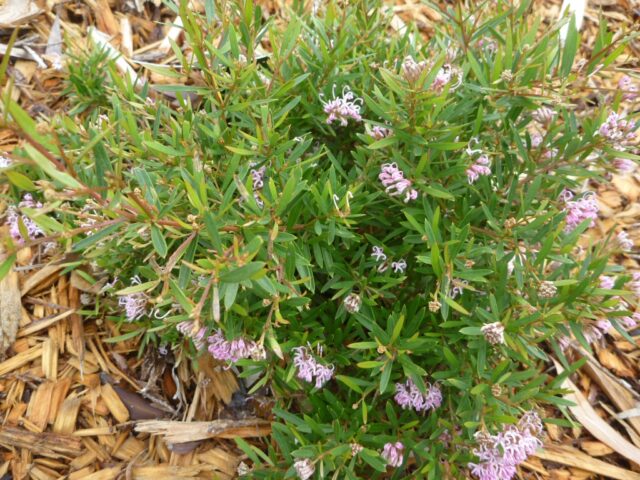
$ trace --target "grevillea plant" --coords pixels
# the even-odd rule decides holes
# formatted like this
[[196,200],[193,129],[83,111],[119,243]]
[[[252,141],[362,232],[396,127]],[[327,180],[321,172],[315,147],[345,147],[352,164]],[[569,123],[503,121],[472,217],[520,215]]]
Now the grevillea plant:
[[[72,62],[68,90],[73,116],[59,115],[39,127],[10,99],[4,105],[8,126],[20,130],[24,142],[0,168],[0,176],[9,182],[5,219],[11,233],[3,240],[9,256],[0,269],[7,272],[19,249],[58,241],[58,254],[77,251],[68,267],[102,287],[94,314],[109,316],[126,333],[115,341],[140,337],[141,356],[153,343],[184,361],[206,355],[245,378],[250,393],[266,389],[274,400],[272,441],[237,442],[252,461],[250,478],[448,478],[509,479],[544,440],[543,420],[568,424],[568,419],[548,419],[550,412],[566,412],[559,379],[548,376],[551,354],[571,373],[578,367],[567,351],[589,348],[611,330],[632,328],[640,280],[606,264],[609,256],[634,247],[623,231],[602,242],[580,241],[597,220],[598,206],[588,183],[637,161],[635,126],[621,102],[637,98],[637,80],[626,76],[618,90],[593,91],[590,75],[612,75],[611,64],[624,49],[625,38],[609,32],[603,19],[590,58],[577,58],[579,35],[570,18],[549,27],[531,15],[531,2],[485,2],[442,10],[435,37],[427,42],[410,26],[398,32],[391,27],[391,12],[376,1],[314,3],[315,16],[295,1],[285,24],[267,19],[253,3],[205,1],[202,13],[191,10],[185,0],[171,7],[183,18],[184,44],[174,48],[178,64],[141,66],[176,82],[157,86],[121,77],[101,51]],[[587,110],[580,100],[586,84],[599,106]],[[557,32],[569,21],[564,43]]]

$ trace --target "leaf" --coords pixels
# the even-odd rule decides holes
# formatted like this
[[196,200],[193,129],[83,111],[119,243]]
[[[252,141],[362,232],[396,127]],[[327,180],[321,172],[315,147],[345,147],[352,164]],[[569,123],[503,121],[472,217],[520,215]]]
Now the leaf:
[[230,151],[239,155],[248,156],[253,156],[257,155],[255,151],[243,148],[230,146],[225,146],[226,149]]
[[441,198],[447,200],[454,200],[455,196],[443,188],[432,185],[424,187],[420,188],[428,194],[432,196],[437,198]]
[[461,329],[460,328],[459,332],[465,335],[469,335],[474,336],[482,335],[482,332],[480,327],[465,327]]
[[386,462],[382,459],[378,453],[369,449],[365,448],[357,455],[361,458],[374,469],[381,472],[386,472]]
[[129,340],[145,332],[145,329],[140,329],[130,332],[114,337],[108,338],[104,340],[107,343],[116,343],[123,342],[127,340]]
[[83,185],[70,175],[68,173],[58,170],[54,164],[40,152],[29,144],[25,144],[24,147],[25,151],[32,160],[48,175],[53,179],[56,180],[67,187],[75,189],[82,189]]
[[388,361],[383,368],[382,373],[380,380],[379,390],[382,395],[385,392],[387,388],[392,370],[393,365],[393,361]]
[[22,174],[18,172],[9,170],[4,173],[8,177],[9,181],[17,187],[23,190],[32,191],[36,190],[36,186],[29,178]]
[[153,140],[143,140],[143,145],[148,149],[155,153],[159,153],[173,157],[177,156],[181,157],[186,155],[186,153],[183,149],[179,150],[162,144],[157,141]]
[[266,338],[270,348],[280,359],[284,359],[284,355],[280,346],[276,339],[272,327],[267,332]]
[[381,366],[385,363],[381,361],[362,361],[364,362],[359,362],[357,365],[359,368],[368,369],[376,368]]
[[372,150],[385,148],[385,147],[393,145],[397,143],[397,137],[393,136],[389,136],[376,141],[366,147]]
[[156,226],[152,224],[151,231],[151,237],[154,248],[159,255],[163,258],[165,258],[168,252],[168,249],[166,241],[160,229]]
[[240,282],[251,279],[263,269],[265,262],[251,262],[243,266],[226,272],[220,275],[220,280],[224,282],[234,283],[235,282]]
[[2,264],[0,266],[0,280],[4,279],[4,278],[8,273],[11,269],[16,259],[16,254],[13,254],[4,260]]
[[579,34],[576,27],[576,20],[573,14],[569,20],[569,22],[562,58],[562,62],[560,70],[560,75],[563,77],[567,77],[571,71],[579,43]]
[[462,306],[451,298],[449,297],[445,297],[445,302],[455,310],[464,315],[470,315],[470,312],[469,312]]
[[362,395],[363,391],[360,387],[356,382],[357,379],[352,379],[354,378],[350,377],[342,375],[336,375],[336,379],[341,382],[343,383],[348,387],[358,393]]

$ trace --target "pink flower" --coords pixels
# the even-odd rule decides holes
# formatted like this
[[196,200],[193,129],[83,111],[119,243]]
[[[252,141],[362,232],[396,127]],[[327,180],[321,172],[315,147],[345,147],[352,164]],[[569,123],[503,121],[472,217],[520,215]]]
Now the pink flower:
[[391,196],[398,196],[404,194],[405,196],[404,202],[407,203],[411,200],[415,200],[418,196],[417,190],[411,188],[412,186],[412,182],[404,177],[404,173],[399,169],[396,163],[389,164],[382,164],[379,179],[385,188],[385,191]]
[[[44,231],[31,219],[25,215],[20,215],[16,207],[10,206],[7,210],[7,224],[8,224],[11,237],[20,244],[24,243],[27,239],[23,237],[20,228],[20,222],[23,225],[29,239],[33,240],[38,237],[44,235]],[[39,202],[35,202],[30,194],[25,194],[22,201],[18,204],[18,208],[30,208],[35,209],[44,206]]]
[[307,459],[302,459],[294,462],[294,468],[300,480],[307,480],[312,477],[315,471],[315,467],[311,460]]
[[475,436],[478,447],[472,451],[479,458],[479,463],[470,463],[469,467],[473,476],[480,480],[510,480],[516,475],[516,467],[543,445],[539,438],[542,432],[542,423],[535,412],[528,412],[523,415],[517,426],[511,425],[505,426],[503,430],[494,435],[479,431]]
[[[131,322],[139,319],[147,314],[146,306],[148,302],[148,296],[143,292],[136,292],[129,294],[120,296],[118,303],[125,308],[125,314],[127,321]],[[131,278],[131,285],[139,285],[142,283],[139,277],[137,276]]]
[[441,406],[442,400],[442,394],[439,388],[435,385],[426,384],[427,388],[425,394],[420,391],[410,378],[404,383],[396,383],[395,387],[396,391],[394,399],[399,406],[403,409],[413,409],[420,413],[424,413],[428,410],[433,410]]
[[613,160],[613,164],[619,173],[629,173],[633,172],[636,168],[636,164],[632,160],[624,158],[617,158]]
[[496,52],[497,50],[497,42],[489,37],[484,37],[480,39],[479,39],[476,44],[478,48],[486,49],[488,53],[492,54]]
[[264,185],[264,177],[267,167],[263,166],[258,169],[252,169],[250,172],[252,179],[253,194],[257,205],[261,208],[264,206],[264,203],[260,197],[260,191]]
[[629,288],[634,294],[637,298],[640,298],[640,272],[633,272],[632,275],[632,280],[627,284],[627,288]]
[[333,365],[326,365],[320,364],[308,350],[306,347],[302,346],[292,349],[295,352],[293,360],[294,364],[298,371],[297,376],[300,379],[310,383],[315,379],[315,388],[321,388],[333,377],[335,369]]
[[464,287],[470,283],[466,280],[464,280],[454,279],[453,283],[454,285],[451,290],[451,294],[450,295],[452,299],[454,299],[458,296],[463,294],[464,291]]
[[627,120],[615,112],[611,112],[605,122],[599,127],[599,133],[611,143],[614,149],[622,149],[624,145],[635,139],[635,132],[633,131],[635,127],[635,122],[632,120]]
[[206,344],[205,338],[206,332],[206,328],[202,327],[196,332],[194,332],[195,324],[193,321],[184,321],[176,324],[176,329],[185,336],[191,338],[198,351],[204,348]]
[[626,101],[631,101],[635,100],[638,96],[638,86],[632,83],[632,79],[629,76],[625,75],[618,81],[618,87],[623,93],[622,99]]
[[371,132],[370,131],[370,136],[376,140],[380,140],[384,138],[385,138],[391,134],[391,129],[376,125],[374,127],[373,125]]
[[565,232],[570,233],[584,221],[587,220],[591,220],[589,226],[591,227],[595,226],[595,221],[598,217],[599,207],[593,195],[591,192],[578,200],[572,201],[574,200],[567,201],[564,211],[567,213],[566,220]]
[[472,184],[479,179],[480,176],[488,176],[492,173],[490,167],[489,169],[490,162],[489,158],[484,154],[475,160],[474,164],[466,170],[466,176],[467,174],[469,184]]
[[481,331],[487,341],[492,345],[503,344],[505,343],[504,334],[504,326],[499,322],[493,322],[495,323],[486,324],[481,327]]
[[615,284],[615,278],[610,276],[601,275],[599,278],[600,282],[600,288],[605,289],[613,289],[613,288]]
[[638,325],[638,321],[640,321],[640,312],[635,312],[631,316],[627,316],[621,317],[621,320],[624,325],[627,329],[631,329],[636,327]]
[[544,125],[548,125],[553,119],[556,113],[553,109],[549,108],[550,107],[543,106],[534,111],[532,114],[533,119],[540,123]]
[[382,458],[386,460],[387,464],[392,467],[400,467],[403,462],[403,456],[404,446],[400,441],[393,443],[386,443],[381,454]]
[[457,80],[455,84],[451,85],[450,90],[454,90],[461,85],[462,81],[462,73],[459,69],[454,68],[449,64],[444,64],[437,74],[431,87],[437,92],[443,90],[446,85],[451,83],[454,77],[457,77]]
[[335,86],[334,84],[332,93],[334,98],[327,102],[321,101],[324,107],[324,112],[328,115],[326,123],[330,124],[335,121],[339,121],[342,126],[348,126],[348,119],[352,119],[356,121],[363,121],[360,112],[362,103],[362,99],[355,96],[348,86],[343,87],[342,96],[336,98],[335,91]]
[[251,358],[255,360],[260,360],[265,358],[266,354],[263,347],[254,341],[248,340],[241,337],[228,341],[219,328],[213,335],[207,338],[208,344],[208,350],[214,359],[225,362],[234,363],[242,359]]
[[407,267],[407,263],[404,259],[400,259],[399,261],[391,263],[391,266],[394,271],[394,273],[404,273]]
[[384,254],[383,248],[379,246],[374,246],[372,250],[372,252],[371,256],[374,257],[374,258],[376,262],[385,261],[387,258],[386,254]]
[[407,81],[411,83],[415,83],[426,69],[430,68],[430,63],[426,61],[416,62],[412,56],[406,56],[402,64],[402,71],[404,76]]
[[612,326],[611,322],[607,319],[601,319],[596,322],[596,328],[598,328],[603,334],[607,334],[612,327]]
[[531,147],[533,148],[537,148],[541,145],[543,141],[543,136],[539,133],[535,132],[531,134]]

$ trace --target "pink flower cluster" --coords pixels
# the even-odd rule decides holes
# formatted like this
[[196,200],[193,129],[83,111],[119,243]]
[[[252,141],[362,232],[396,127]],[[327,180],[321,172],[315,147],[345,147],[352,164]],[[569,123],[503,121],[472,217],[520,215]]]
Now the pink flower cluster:
[[177,324],[176,329],[185,336],[191,338],[197,350],[201,350],[205,347],[206,343],[205,334],[206,336],[206,328],[202,327],[196,331],[196,324],[192,321],[184,321]]
[[293,348],[295,352],[293,360],[298,372],[297,377],[309,383],[313,382],[315,376],[315,388],[322,388],[333,376],[335,369],[333,365],[324,365],[318,362],[305,346]]
[[376,140],[380,140],[385,138],[389,136],[392,132],[390,128],[383,127],[381,126],[377,125],[373,126],[369,135],[374,139]]
[[623,174],[625,173],[629,173],[633,172],[636,168],[636,163],[630,159],[622,158],[615,158],[613,161],[613,165],[619,173]]
[[264,203],[260,197],[259,191],[263,188],[264,182],[264,177],[267,167],[263,166],[258,169],[252,169],[250,172],[252,179],[253,194],[257,205],[261,208],[264,206]]
[[615,284],[615,278],[611,276],[602,275],[599,277],[600,283],[599,287],[602,289],[613,289]]
[[396,196],[405,195],[404,202],[407,203],[418,198],[418,191],[412,188],[412,182],[404,177],[404,173],[399,169],[396,163],[391,163],[389,164],[382,164],[379,179],[385,188],[385,191],[391,196]]
[[404,383],[396,383],[395,388],[396,392],[394,398],[397,404],[403,409],[413,409],[421,413],[438,408],[441,404],[443,398],[440,389],[435,385],[427,384],[427,389],[425,393],[421,392],[410,378]]
[[399,441],[394,443],[386,443],[383,448],[381,456],[387,463],[390,467],[400,467],[402,464],[404,459],[403,454],[404,450],[404,446],[402,442]]
[[469,184],[472,184],[479,179],[480,176],[488,176],[492,173],[490,167],[489,169],[490,162],[489,158],[483,154],[475,160],[474,164],[466,170],[466,176],[467,174]]
[[607,319],[601,319],[593,323],[587,325],[583,330],[583,335],[585,340],[589,343],[595,343],[602,339],[608,332],[612,326],[611,322]]
[[535,110],[532,114],[532,118],[539,123],[543,125],[548,125],[553,119],[556,113],[553,109],[548,107],[544,106]]
[[618,82],[618,87],[623,93],[622,99],[626,101],[632,101],[639,97],[638,90],[638,86],[633,84],[631,78],[625,74]]
[[[20,215],[16,207],[10,206],[7,210],[7,222],[9,226],[11,238],[21,244],[28,239],[23,238],[20,228],[20,222],[24,227],[29,239],[34,239],[44,234],[43,230],[31,219],[25,215]],[[25,194],[22,201],[18,205],[19,208],[42,208],[43,205],[39,202],[35,202],[30,194]]]
[[403,61],[401,68],[402,68],[402,72],[406,80],[411,83],[415,83],[426,69],[430,68],[430,63],[424,60],[417,63],[412,56],[407,56]]
[[[146,306],[148,302],[148,296],[143,292],[137,292],[120,296],[119,305],[124,307],[127,321],[131,322],[139,319],[147,314]],[[139,277],[137,276],[131,278],[131,285],[139,285],[142,283]]]
[[615,149],[622,149],[625,144],[635,139],[635,132],[633,131],[635,127],[635,122],[632,120],[627,120],[615,112],[611,112],[605,122],[599,127],[599,134],[601,135],[609,141]]
[[598,217],[599,207],[594,195],[590,192],[584,195],[581,199],[573,200],[573,194],[565,189],[561,195],[561,199],[566,202],[564,210],[567,214],[566,219],[565,233],[570,233],[584,221],[590,219],[591,221],[589,225],[591,227],[595,226],[595,221]]
[[627,288],[628,288],[633,292],[636,297],[640,299],[640,272],[633,272],[632,275],[632,279],[627,284]]
[[455,77],[457,78],[456,83],[450,86],[450,90],[454,90],[461,85],[462,81],[462,72],[448,64],[446,64],[441,67],[436,76],[432,85],[433,89],[438,92],[442,91],[446,85],[450,84]]
[[324,107],[324,111],[328,116],[326,120],[327,125],[335,121],[339,121],[342,126],[347,126],[349,118],[357,121],[362,121],[360,110],[363,102],[361,98],[357,98],[348,86],[343,87],[342,96],[336,97],[335,92],[335,86],[334,84],[332,94],[334,98],[327,102],[321,101]]
[[[457,79],[455,84],[451,85],[450,90],[455,90],[462,82],[462,72],[447,62],[439,69],[433,82],[431,88],[437,92],[441,92],[445,86],[451,83],[454,78]],[[433,61],[424,61],[416,62],[412,56],[407,56],[403,61],[401,68],[404,76],[408,82],[413,83],[419,80],[424,71],[433,69]]]
[[307,480],[312,477],[315,471],[315,467],[311,460],[307,458],[298,460],[294,463],[294,468],[299,479],[302,480]]
[[217,330],[215,334],[208,337],[208,350],[215,360],[234,363],[241,359],[251,358],[255,360],[261,360],[265,358],[266,354],[264,348],[255,342],[240,337],[229,341],[224,336],[221,330]]
[[626,328],[631,329],[636,327],[640,321],[640,312],[635,312],[630,316],[624,316],[620,318],[623,324]]
[[[376,261],[380,263],[377,269],[380,273],[384,272],[388,269],[389,265],[387,262],[387,257],[382,248],[383,247],[375,246],[373,248],[373,252],[371,255]],[[402,258],[397,261],[391,262],[391,267],[395,273],[404,273],[407,267],[407,264],[405,259]]]
[[475,436],[478,447],[472,451],[479,459],[479,463],[468,463],[472,474],[479,480],[510,480],[516,475],[516,467],[543,445],[539,438],[542,432],[542,424],[536,412],[526,412],[520,420],[517,426],[509,425],[495,435],[484,432],[478,432]]
[[480,176],[487,176],[492,174],[491,170],[489,167],[490,161],[487,155],[481,149],[475,148],[477,149],[472,148],[472,144],[480,144],[479,140],[474,136],[469,142],[465,152],[471,157],[472,157],[479,153],[479,157],[474,162],[466,171],[469,184],[472,184],[479,179]]

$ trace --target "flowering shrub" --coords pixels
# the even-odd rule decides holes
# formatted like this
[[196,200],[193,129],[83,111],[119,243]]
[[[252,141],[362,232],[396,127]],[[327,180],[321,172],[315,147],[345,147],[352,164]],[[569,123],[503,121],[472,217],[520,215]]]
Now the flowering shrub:
[[[18,248],[59,240],[61,250],[80,252],[87,265],[82,275],[101,285],[100,312],[121,321],[127,332],[120,339],[143,336],[142,346],[156,343],[180,358],[208,355],[241,373],[251,393],[267,386],[275,400],[272,443],[238,443],[253,461],[251,478],[381,478],[383,471],[394,478],[448,478],[511,479],[520,463],[541,446],[543,405],[566,409],[557,380],[544,373],[552,352],[570,373],[579,367],[563,354],[572,344],[587,349],[610,330],[631,327],[640,281],[606,266],[608,255],[634,247],[624,234],[605,243],[577,245],[581,234],[593,226],[599,209],[586,181],[616,167],[616,159],[635,162],[635,127],[619,103],[637,92],[631,78],[619,92],[601,92],[598,110],[582,112],[571,104],[590,74],[607,70],[624,43],[602,27],[591,58],[576,61],[578,34],[571,22],[565,43],[559,41],[560,24],[545,29],[529,14],[530,2],[499,2],[475,11],[443,10],[439,36],[424,44],[411,29],[391,35],[390,14],[373,0],[319,5],[316,17],[293,9],[286,27],[276,27],[250,2],[226,3],[195,14],[182,2],[174,8],[183,18],[186,46],[177,67],[148,65],[155,73],[187,83],[138,89],[111,68],[93,97],[92,83],[71,75],[69,86],[79,117],[55,117],[45,133],[11,100],[4,106],[12,122],[23,131],[24,145],[0,171],[11,183],[12,206],[5,218],[13,233],[4,240],[11,255],[0,269],[6,273]],[[255,53],[261,42],[274,52],[266,59]],[[602,285],[600,276],[616,274],[615,280]]]

